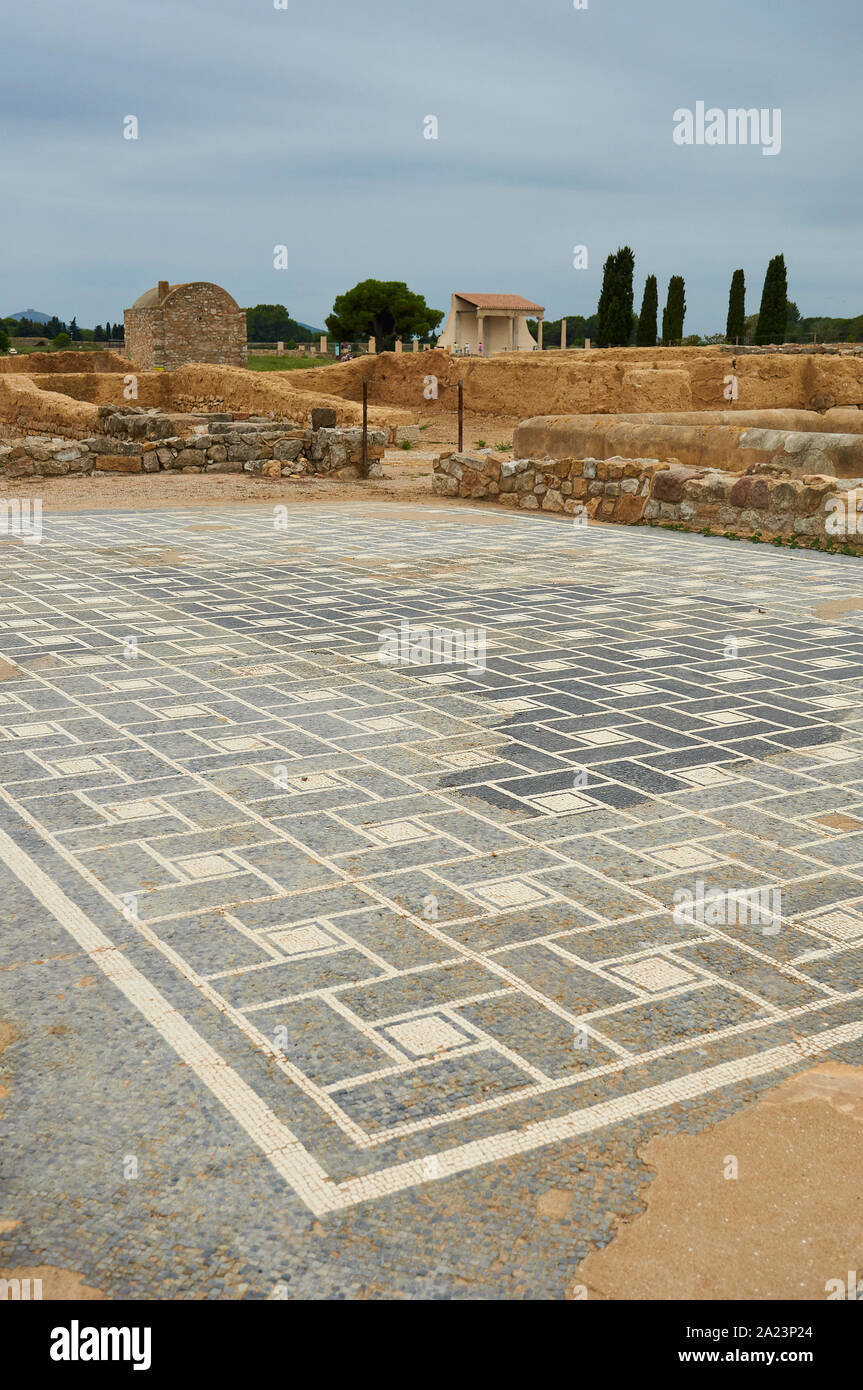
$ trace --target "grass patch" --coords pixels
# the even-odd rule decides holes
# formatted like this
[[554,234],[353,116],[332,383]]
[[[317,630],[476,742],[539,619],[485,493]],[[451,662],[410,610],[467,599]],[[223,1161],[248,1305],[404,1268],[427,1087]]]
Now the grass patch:
[[286,355],[281,357],[274,355],[249,355],[247,362],[248,370],[259,371],[287,371],[301,369],[310,369],[323,366],[338,365],[333,359],[310,358],[302,355],[294,356]]

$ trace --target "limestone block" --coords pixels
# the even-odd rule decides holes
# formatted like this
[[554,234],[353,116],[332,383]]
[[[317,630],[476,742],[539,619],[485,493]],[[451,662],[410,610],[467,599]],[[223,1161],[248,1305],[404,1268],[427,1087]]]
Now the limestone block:
[[188,466],[200,466],[201,459],[196,449],[186,448],[180,450],[172,462],[172,466],[176,467],[181,469]]
[[292,439],[284,439],[275,443],[273,447],[273,458],[280,461],[293,461],[297,459],[302,449],[302,441],[299,437]]

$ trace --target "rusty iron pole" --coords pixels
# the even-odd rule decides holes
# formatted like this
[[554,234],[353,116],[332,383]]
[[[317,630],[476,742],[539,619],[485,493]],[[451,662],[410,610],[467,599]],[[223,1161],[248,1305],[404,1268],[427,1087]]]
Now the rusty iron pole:
[[460,378],[458,382],[458,453],[463,452],[463,382]]
[[368,379],[364,378],[362,383],[363,389],[362,462],[362,476],[367,478],[368,472]]

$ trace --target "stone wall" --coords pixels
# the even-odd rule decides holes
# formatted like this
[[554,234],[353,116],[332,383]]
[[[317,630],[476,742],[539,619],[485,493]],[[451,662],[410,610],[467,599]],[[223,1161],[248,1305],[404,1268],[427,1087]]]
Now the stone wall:
[[[101,473],[146,473],[171,470],[186,473],[240,473],[268,478],[307,474],[356,479],[362,472],[362,428],[307,428],[300,424],[252,418],[243,420],[224,414],[170,416],[132,411],[106,412],[100,412],[104,433],[80,439],[30,435],[0,444],[0,476],[14,478]],[[368,430],[368,476],[379,476],[389,433],[382,429]]]
[[838,499],[845,500],[860,480],[843,481],[817,474],[796,479],[780,468],[741,475],[710,469],[695,470],[650,459],[566,460],[508,459],[490,449],[477,452],[445,455],[435,462],[433,487],[437,495],[494,501],[509,508],[567,514],[577,518],[625,524],[654,523],[734,533],[739,536],[829,538],[826,524]]

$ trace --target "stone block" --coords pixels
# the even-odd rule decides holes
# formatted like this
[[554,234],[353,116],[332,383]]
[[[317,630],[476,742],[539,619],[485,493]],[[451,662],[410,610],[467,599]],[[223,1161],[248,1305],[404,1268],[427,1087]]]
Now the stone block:
[[273,458],[282,461],[293,461],[297,459],[302,449],[302,440],[299,438],[284,439],[275,443],[273,447]]
[[201,460],[197,450],[190,448],[183,448],[178,452],[176,457],[172,462],[172,466],[181,469],[188,466],[200,466]]
[[333,428],[337,427],[338,421],[337,410],[330,408],[314,408],[311,412],[311,425],[313,432],[325,428]]
[[640,498],[629,493],[623,493],[619,500],[615,512],[615,520],[623,524],[634,524],[641,520],[645,509],[644,501]]

